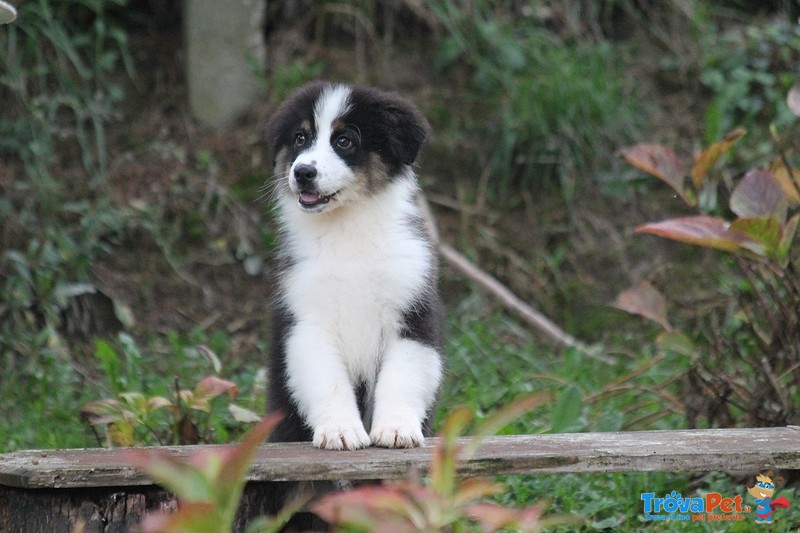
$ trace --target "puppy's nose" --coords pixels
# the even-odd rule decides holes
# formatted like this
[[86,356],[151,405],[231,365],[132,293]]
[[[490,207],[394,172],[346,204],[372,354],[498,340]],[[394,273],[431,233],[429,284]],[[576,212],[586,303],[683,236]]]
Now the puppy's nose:
[[294,176],[297,183],[300,188],[303,189],[309,188],[313,183],[317,175],[317,170],[315,166],[308,164],[300,164],[295,167],[294,172]]

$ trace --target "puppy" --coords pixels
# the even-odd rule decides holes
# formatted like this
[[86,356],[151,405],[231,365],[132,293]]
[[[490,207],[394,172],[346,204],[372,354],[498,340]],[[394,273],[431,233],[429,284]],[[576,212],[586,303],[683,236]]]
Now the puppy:
[[273,308],[272,344],[269,365],[268,411],[281,411],[285,417],[270,440],[281,442],[310,441],[320,449],[353,450],[373,445],[391,448],[418,447],[429,432],[429,423],[442,373],[442,311],[437,289],[437,261],[415,199],[419,188],[412,167],[429,132],[428,123],[412,104],[396,95],[361,86],[313,82],[298,89],[275,113],[267,130],[274,152],[275,175],[272,182],[280,219],[278,289]]

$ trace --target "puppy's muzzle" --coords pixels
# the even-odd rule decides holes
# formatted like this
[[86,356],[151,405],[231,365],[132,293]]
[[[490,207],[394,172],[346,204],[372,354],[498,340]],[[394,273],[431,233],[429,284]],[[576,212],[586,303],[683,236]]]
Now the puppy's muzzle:
[[331,199],[335,197],[338,191],[331,194],[325,195],[321,194],[318,188],[317,177],[318,173],[316,167],[310,164],[299,164],[293,169],[294,180],[299,193],[298,201],[301,207],[305,209],[312,209],[320,207],[328,203]]
[[300,191],[312,191],[316,189],[315,181],[317,176],[317,170],[315,166],[308,164],[300,164],[295,167],[294,172],[294,178]]

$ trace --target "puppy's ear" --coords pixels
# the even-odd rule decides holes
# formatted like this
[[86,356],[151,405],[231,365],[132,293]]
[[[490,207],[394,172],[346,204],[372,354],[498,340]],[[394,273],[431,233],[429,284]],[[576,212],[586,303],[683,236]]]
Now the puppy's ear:
[[290,96],[286,98],[270,118],[263,132],[271,148],[273,156],[273,164],[275,164],[275,156],[279,153],[281,148],[290,144],[297,129],[303,120],[310,120],[314,104],[323,90],[328,84],[322,81],[312,81],[295,90]]
[[400,160],[403,164],[410,165],[414,163],[426,139],[430,136],[431,128],[427,121],[414,105],[398,96],[394,95],[388,95],[386,104],[383,109],[385,119],[389,128],[389,147],[395,157]]

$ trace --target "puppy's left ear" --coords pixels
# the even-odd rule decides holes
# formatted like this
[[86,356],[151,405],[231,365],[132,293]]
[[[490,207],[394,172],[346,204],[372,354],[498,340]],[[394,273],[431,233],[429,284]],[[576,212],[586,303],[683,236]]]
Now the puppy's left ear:
[[395,156],[404,164],[409,165],[414,163],[425,141],[431,135],[431,129],[429,123],[413,104],[397,96],[392,95],[384,108],[385,116],[390,129],[390,148]]

